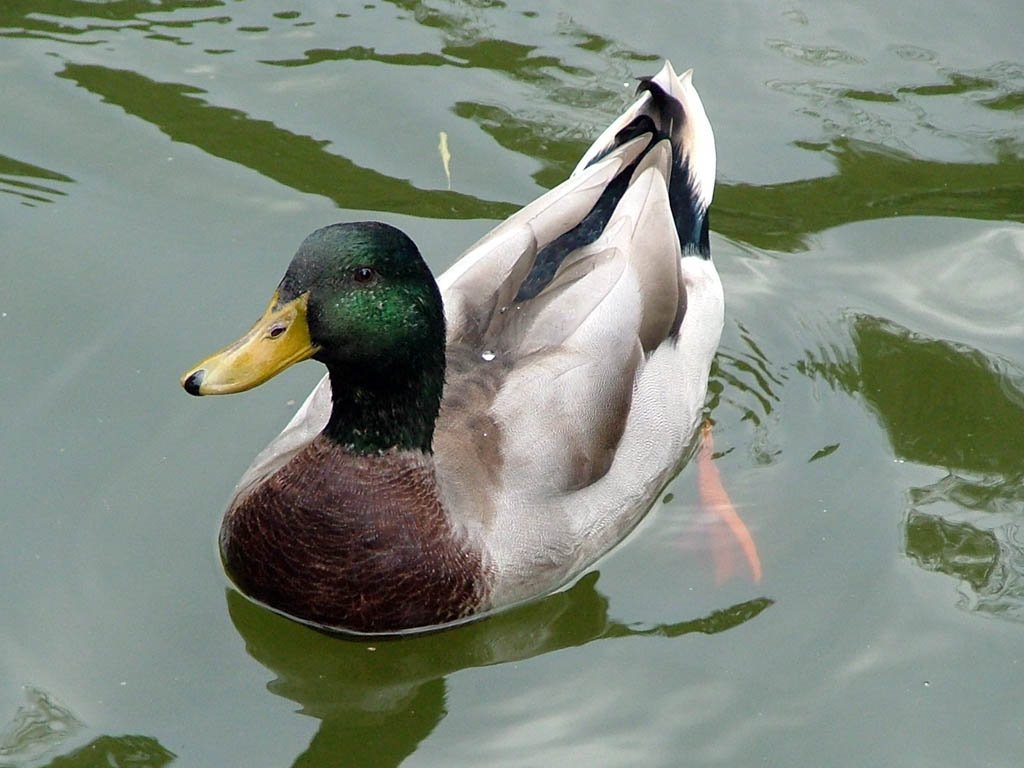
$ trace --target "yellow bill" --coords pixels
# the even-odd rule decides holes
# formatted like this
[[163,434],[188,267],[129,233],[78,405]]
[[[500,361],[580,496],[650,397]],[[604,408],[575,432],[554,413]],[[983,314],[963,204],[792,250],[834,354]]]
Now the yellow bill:
[[280,304],[276,291],[264,314],[244,336],[231,345],[204,360],[184,375],[180,381],[186,391],[195,396],[236,393],[250,389],[263,383],[290,366],[315,355],[320,349],[311,342],[307,317],[308,292],[285,304]]

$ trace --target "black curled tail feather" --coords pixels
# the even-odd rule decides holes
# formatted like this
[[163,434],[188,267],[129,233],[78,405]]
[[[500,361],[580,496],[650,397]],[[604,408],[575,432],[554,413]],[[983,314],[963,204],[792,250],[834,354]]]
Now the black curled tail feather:
[[709,222],[709,206],[705,205],[696,193],[695,179],[688,156],[684,156],[684,141],[687,125],[687,116],[682,104],[668,93],[651,77],[640,78],[637,93],[647,92],[651,94],[651,109],[657,113],[663,135],[670,139],[672,150],[672,166],[668,192],[678,237],[683,254],[697,254],[705,258],[710,258]]
[[[650,138],[643,150],[610,181],[592,208],[575,226],[539,249],[514,298],[515,303],[535,298],[550,284],[561,265],[570,253],[599,239],[628,187],[637,167],[654,146],[664,139],[669,140],[672,150],[668,189],[669,202],[681,252],[710,258],[709,212],[714,172],[714,152],[713,139],[703,107],[686,74],[679,80],[668,62],[658,76],[641,78],[637,90],[640,98],[586,153],[577,170],[594,165],[629,142],[645,135]],[[696,152],[710,152],[710,157],[699,158]]]

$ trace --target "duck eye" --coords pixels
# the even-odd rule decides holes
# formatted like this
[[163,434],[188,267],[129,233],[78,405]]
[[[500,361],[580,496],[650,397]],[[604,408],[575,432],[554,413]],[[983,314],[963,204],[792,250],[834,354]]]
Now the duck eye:
[[377,275],[376,271],[372,268],[364,266],[353,269],[352,277],[356,283],[364,285],[368,284],[374,281]]

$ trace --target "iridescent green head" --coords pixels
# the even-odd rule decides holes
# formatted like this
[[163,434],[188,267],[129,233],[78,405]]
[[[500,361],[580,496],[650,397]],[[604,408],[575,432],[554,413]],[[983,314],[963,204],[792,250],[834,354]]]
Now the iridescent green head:
[[262,318],[239,341],[199,364],[181,379],[186,390],[194,395],[236,393],[258,385],[298,361],[312,357],[328,366],[335,406],[326,434],[361,454],[399,447],[429,450],[443,386],[445,333],[442,302],[436,283],[413,242],[398,229],[375,221],[331,225],[309,235],[299,248]]

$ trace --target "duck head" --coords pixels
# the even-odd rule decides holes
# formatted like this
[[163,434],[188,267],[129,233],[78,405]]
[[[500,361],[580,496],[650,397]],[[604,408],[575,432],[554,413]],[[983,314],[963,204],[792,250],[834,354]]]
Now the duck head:
[[[301,244],[261,318],[237,341],[199,363],[180,378],[183,388],[192,395],[231,394],[254,388],[297,362],[312,358],[328,366],[337,417],[342,398],[352,400],[342,410],[389,409],[394,420],[409,417],[408,410],[416,407],[421,422],[424,409],[432,427],[438,410],[444,374],[444,322],[442,301],[435,281],[412,240],[395,227],[375,222],[335,224],[315,231]],[[372,394],[392,396],[389,403]],[[418,391],[410,402],[410,390]]]

